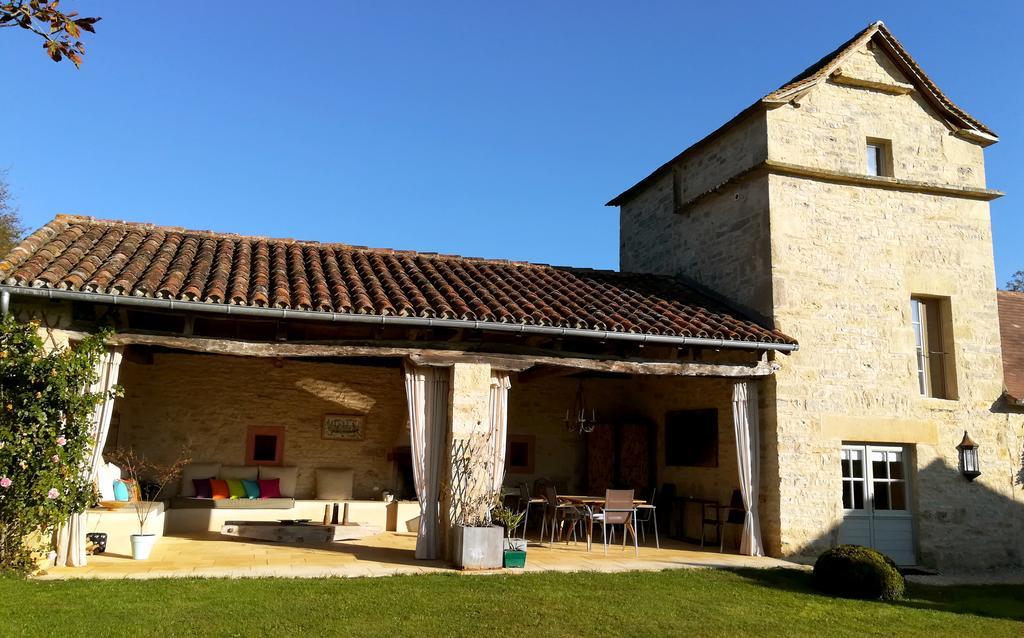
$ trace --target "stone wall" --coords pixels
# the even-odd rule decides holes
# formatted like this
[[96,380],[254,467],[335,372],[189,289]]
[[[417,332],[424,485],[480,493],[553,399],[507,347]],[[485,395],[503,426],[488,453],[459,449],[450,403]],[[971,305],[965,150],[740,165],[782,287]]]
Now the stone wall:
[[[312,498],[315,492],[315,468],[354,468],[354,498],[377,499],[383,489],[394,489],[393,464],[386,458],[390,448],[409,445],[405,392],[399,368],[285,360],[279,368],[269,359],[189,354],[155,353],[152,366],[124,360],[120,381],[127,394],[119,400],[108,446],[133,446],[156,461],[168,461],[186,441],[191,441],[194,460],[240,465],[245,459],[248,426],[285,426],[284,465],[298,466],[297,498]],[[365,414],[365,439],[361,441],[323,440],[320,433],[324,414]]]
[[[770,177],[774,307],[777,327],[801,340],[801,349],[786,360],[776,379],[781,512],[781,554],[811,556],[833,542],[841,515],[839,451],[842,441],[905,443],[913,451],[912,508],[916,515],[920,561],[938,567],[991,567],[1024,562],[1024,503],[1011,478],[1019,467],[1024,419],[1000,411],[1002,372],[988,203],[965,199],[837,185],[790,177]],[[769,157],[782,161],[854,173],[865,171],[864,147],[868,137],[891,139],[894,177],[939,184],[985,187],[982,148],[955,136],[916,92],[900,96],[826,83],[810,93],[797,108],[788,106],[769,112]],[[950,298],[957,400],[922,398],[917,385],[914,337],[910,321],[910,299],[915,294]],[[907,81],[881,54],[866,48],[856,53],[843,70],[866,79]],[[969,484],[959,473],[956,446],[966,429],[981,446],[983,476]]]
[[[766,177],[749,177],[676,212],[673,191],[673,176],[669,174],[654,182],[651,186],[623,205],[620,212],[620,269],[629,272],[648,272],[662,274],[683,274],[710,289],[764,316],[770,316],[771,304],[770,254],[768,247],[768,190]],[[756,165],[766,158],[765,116],[759,110],[736,124],[713,143],[684,157],[675,168],[680,182],[680,203],[721,184],[743,169]]]
[[[989,567],[1023,559],[1020,491],[1009,479],[1019,462],[1021,418],[992,412],[1002,390],[1002,373],[987,204],[968,200],[861,189],[783,177],[771,177],[773,209],[779,218],[773,239],[777,326],[801,340],[801,349],[786,360],[776,379],[782,510],[782,554],[812,554],[832,541],[827,531],[841,519],[839,449],[842,440],[911,443],[916,451],[916,509],[921,560],[936,566],[964,563]],[[958,399],[945,400],[922,397],[917,386],[914,338],[910,323],[910,298],[917,293],[950,298]],[[965,429],[982,446],[983,476],[970,485],[957,473],[957,445]],[[821,259],[820,246],[829,246],[829,259]]]
[[[768,550],[775,555],[810,557],[833,543],[842,514],[839,455],[842,442],[903,443],[912,452],[912,504],[921,563],[942,568],[1002,566],[1024,562],[1024,497],[1019,482],[1024,429],[1024,415],[1001,403],[1002,375],[988,203],[965,199],[830,183],[818,180],[770,175],[762,183],[742,181],[765,192],[764,241],[743,241],[727,232],[743,207],[729,190],[698,205],[697,213],[670,214],[670,179],[654,184],[622,207],[622,268],[684,274],[772,317],[777,328],[799,339],[802,348],[791,356],[778,358],[782,371],[762,384],[762,525]],[[833,171],[865,174],[867,138],[891,139],[894,178],[945,185],[985,187],[982,147],[954,136],[917,91],[902,96],[828,82],[813,89],[798,102],[766,112],[767,157],[773,160]],[[922,398],[917,387],[909,297],[919,294],[950,298],[957,400]],[[843,63],[844,74],[876,82],[908,82],[881,52],[866,47]],[[970,484],[957,472],[957,445],[965,429],[981,445],[982,476]],[[754,273],[770,272],[764,277],[736,270],[748,263]]]
[[[983,149],[978,145],[951,135],[950,129],[918,91],[898,95],[824,82],[800,100],[799,106],[788,105],[768,111],[768,159],[815,168],[862,174],[866,171],[866,139],[871,138],[888,140],[892,142],[893,177],[916,181],[959,186],[985,187]],[[890,76],[894,82],[908,83],[907,79],[889,63],[884,68],[876,62],[885,55],[863,49],[854,54],[850,64],[843,63],[844,72],[871,80]]]

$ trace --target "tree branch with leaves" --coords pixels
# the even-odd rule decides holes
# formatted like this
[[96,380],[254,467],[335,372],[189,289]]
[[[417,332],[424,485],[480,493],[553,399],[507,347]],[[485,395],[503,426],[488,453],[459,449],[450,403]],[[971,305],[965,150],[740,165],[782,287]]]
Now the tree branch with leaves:
[[17,243],[25,231],[18,214],[17,208],[13,205],[11,193],[6,178],[6,170],[0,170],[0,258],[7,254]]
[[1014,273],[1006,284],[1006,288],[1008,291],[1019,292],[1024,292],[1024,270],[1021,270]]
[[62,12],[59,8],[60,0],[16,0],[4,2],[0,0],[0,28],[10,28],[17,27],[31,32],[43,38],[43,46],[50,58],[57,62],[65,58],[71,60],[79,68],[86,48],[81,41],[82,32],[95,33],[94,24],[102,19],[98,17],[80,17],[76,11]]

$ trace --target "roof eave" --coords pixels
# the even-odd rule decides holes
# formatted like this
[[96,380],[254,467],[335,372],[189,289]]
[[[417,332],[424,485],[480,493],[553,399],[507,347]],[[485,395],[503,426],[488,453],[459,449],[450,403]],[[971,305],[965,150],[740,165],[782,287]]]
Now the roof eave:
[[31,297],[54,300],[81,301],[121,306],[233,316],[257,317],[267,319],[293,319],[383,326],[388,325],[411,328],[441,327],[527,335],[536,334],[556,337],[593,339],[679,347],[700,347],[757,351],[779,351],[785,353],[796,351],[800,346],[793,339],[789,343],[732,340],[717,338],[659,335],[564,327],[491,322],[487,321],[369,314],[356,314],[282,308],[219,304],[148,297],[116,295],[49,288],[35,288],[2,284],[0,290],[5,295]]
[[954,135],[961,138],[978,144],[983,147],[986,147],[999,142],[999,137],[993,134],[986,133],[980,130],[963,128],[954,131]]

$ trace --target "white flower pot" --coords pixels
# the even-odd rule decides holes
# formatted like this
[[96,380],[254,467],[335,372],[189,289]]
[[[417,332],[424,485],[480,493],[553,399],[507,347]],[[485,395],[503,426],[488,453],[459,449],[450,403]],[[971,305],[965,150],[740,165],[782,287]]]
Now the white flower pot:
[[132,557],[136,560],[144,560],[148,559],[157,538],[155,534],[131,534]]
[[452,530],[452,559],[456,567],[469,570],[480,569],[497,569],[502,567],[503,561],[503,539],[504,529],[498,526],[482,527],[473,527],[455,526]]
[[527,551],[527,542],[525,538],[504,538],[504,551],[520,551],[524,552]]

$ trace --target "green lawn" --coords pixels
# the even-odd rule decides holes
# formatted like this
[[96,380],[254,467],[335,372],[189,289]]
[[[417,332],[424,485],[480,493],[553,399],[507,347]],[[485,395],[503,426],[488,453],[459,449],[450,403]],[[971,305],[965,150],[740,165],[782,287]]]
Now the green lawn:
[[647,636],[882,635],[1024,636],[1024,586],[951,587],[947,588],[911,586],[907,600],[895,604],[834,599],[813,593],[808,573],[786,570],[748,570],[742,571],[678,570],[655,573],[595,574],[543,574],[476,576],[440,575],[379,578],[305,580],[191,580],[42,582],[0,578],[0,633],[5,636],[232,636],[286,635],[403,636],[466,635],[519,636],[643,635]]

